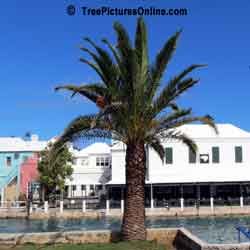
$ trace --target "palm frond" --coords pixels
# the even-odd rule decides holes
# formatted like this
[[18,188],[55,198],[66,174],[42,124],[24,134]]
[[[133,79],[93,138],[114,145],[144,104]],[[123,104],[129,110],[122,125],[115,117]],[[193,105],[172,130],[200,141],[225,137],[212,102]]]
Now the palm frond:
[[153,98],[160,84],[163,75],[165,70],[166,70],[167,66],[171,59],[176,49],[176,45],[179,37],[182,31],[178,31],[168,40],[158,54],[156,58],[156,62],[155,63],[151,68],[151,73],[152,81],[149,83],[147,91],[147,97],[148,95],[151,100]]
[[96,103],[98,96],[97,92],[91,91],[91,89],[86,88],[85,90],[84,86],[69,85],[65,85],[63,86],[59,86],[55,87],[56,92],[57,91],[62,90],[67,90],[73,92],[71,96],[72,98],[75,94],[79,94],[85,97],[91,101],[95,103]]
[[179,141],[183,143],[189,147],[193,152],[196,152],[197,150],[197,145],[194,140],[187,136],[186,134],[179,131],[169,131],[165,136],[163,140],[165,139],[166,140],[174,140]]
[[162,161],[164,160],[165,151],[163,146],[160,140],[161,139],[159,139],[155,137],[149,141],[147,145],[153,149],[154,149],[157,154],[158,154]]
[[136,53],[140,67],[140,75],[142,79],[142,81],[143,83],[146,76],[147,76],[148,70],[148,54],[147,37],[147,33],[146,26],[143,20],[143,18],[139,18],[137,24],[136,34],[135,41],[135,47]]
[[212,128],[215,132],[217,134],[218,134],[218,130],[213,118],[209,115],[205,115],[207,116],[192,116],[179,119],[172,120],[171,122],[166,122],[164,125],[162,122],[157,131],[156,129],[157,133],[163,133],[162,135],[164,136],[164,131],[166,131],[170,129],[175,129],[183,125],[184,125],[196,122],[200,122],[203,124],[205,124]]
[[170,81],[170,83],[164,88],[160,94],[153,103],[152,109],[152,113],[153,117],[159,113],[167,107],[167,106],[184,92],[199,82],[199,80],[196,80],[192,78],[188,78],[184,80],[179,82],[176,80],[175,79]]

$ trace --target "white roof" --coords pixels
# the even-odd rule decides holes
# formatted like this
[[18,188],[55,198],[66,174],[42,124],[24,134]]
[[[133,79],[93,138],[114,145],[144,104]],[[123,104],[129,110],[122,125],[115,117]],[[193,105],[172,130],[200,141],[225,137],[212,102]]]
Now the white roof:
[[0,152],[38,152],[42,150],[46,147],[47,143],[46,141],[26,141],[19,137],[0,137]]
[[184,125],[176,129],[176,130],[180,131],[185,134],[192,138],[241,138],[246,137],[250,138],[250,133],[237,127],[237,126],[230,124],[216,124],[219,133],[217,135],[214,130],[214,129],[207,125],[199,124],[190,124],[188,125]]
[[111,150],[111,148],[107,143],[103,143],[100,142],[92,144],[85,148],[79,151],[76,151],[74,152],[77,157],[82,157],[87,156],[91,154],[110,154]]

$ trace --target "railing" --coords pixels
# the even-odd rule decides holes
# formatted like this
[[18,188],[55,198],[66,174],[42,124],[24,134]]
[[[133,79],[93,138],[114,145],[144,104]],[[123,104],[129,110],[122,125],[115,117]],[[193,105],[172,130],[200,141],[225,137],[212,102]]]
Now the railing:
[[226,199],[218,198],[220,199],[216,198],[218,199],[214,199],[214,205],[217,206],[240,206],[240,198],[230,198]]
[[242,234],[247,238],[250,240],[250,231],[245,229],[245,228],[238,226],[240,227],[236,227],[236,229],[238,232],[238,242],[240,243],[241,240],[240,235]]
[[25,209],[26,207],[26,201],[1,201],[0,204],[0,209]]

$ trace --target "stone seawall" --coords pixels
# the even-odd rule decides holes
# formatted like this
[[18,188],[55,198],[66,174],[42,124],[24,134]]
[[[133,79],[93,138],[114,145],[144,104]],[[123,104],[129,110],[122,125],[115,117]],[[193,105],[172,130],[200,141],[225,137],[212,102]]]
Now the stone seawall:
[[[4,234],[0,234],[0,245],[9,245],[36,244],[36,245],[64,243],[73,244],[101,243],[106,243],[119,241],[121,238],[120,232],[114,231],[103,230],[99,231],[79,231],[57,232],[32,233]],[[210,244],[203,241],[194,235],[184,228],[160,228],[156,229],[147,229],[147,240],[153,240],[166,245],[166,249],[171,250],[250,250],[250,243],[230,244]]]
[[[232,207],[224,206],[220,206],[222,207],[217,207],[212,211],[210,207],[202,207],[198,210],[192,207],[186,207],[182,212],[180,208],[172,208],[168,209],[166,208],[162,208],[146,209],[146,217],[158,217],[162,216],[167,217],[187,217],[198,216],[202,217],[209,216],[239,215],[250,215],[250,206],[245,206],[242,208],[238,206]],[[114,217],[122,217],[121,209],[111,209],[107,215],[105,209],[101,210],[87,210],[85,213],[80,210],[64,210],[62,214],[58,209],[52,208],[46,213],[42,210],[35,211],[30,215],[30,219],[36,219],[59,218],[99,218],[103,216]],[[26,218],[27,214],[24,209],[0,209],[0,218]]]

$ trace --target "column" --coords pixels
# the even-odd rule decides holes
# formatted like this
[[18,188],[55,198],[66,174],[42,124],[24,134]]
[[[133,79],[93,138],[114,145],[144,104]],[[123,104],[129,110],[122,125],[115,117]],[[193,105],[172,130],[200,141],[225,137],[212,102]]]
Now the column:
[[153,209],[154,209],[154,200],[153,189],[153,185],[151,182],[150,191],[150,197],[151,199],[150,204],[150,208]]
[[184,198],[183,193],[183,187],[181,184],[180,188],[180,192],[181,198],[180,199],[181,211],[184,211],[184,200],[183,196]]
[[72,185],[69,185],[68,188],[68,197],[71,198],[72,196]]
[[121,212],[123,215],[124,211],[124,189],[125,188],[121,187]]
[[106,205],[106,214],[108,215],[110,211],[110,206],[109,193],[109,187],[107,187],[107,192]]
[[45,201],[44,204],[44,212],[47,213],[48,213],[49,206],[48,205],[48,201]]
[[210,205],[211,211],[214,211],[214,186],[210,185]]
[[240,185],[240,207],[243,208],[244,206],[244,202],[243,191],[243,187],[244,186]]
[[82,212],[85,213],[86,211],[86,202],[85,198],[82,202]]
[[30,202],[29,213],[32,214],[33,212],[33,206],[32,202]]
[[63,205],[63,201],[61,199],[60,204],[60,213],[63,213],[64,206]]
[[196,201],[196,208],[199,209],[200,207],[200,186],[201,185],[197,184],[196,189],[197,196]]
[[2,188],[1,191],[1,207],[4,207],[4,198],[5,200],[4,193],[4,188]]

